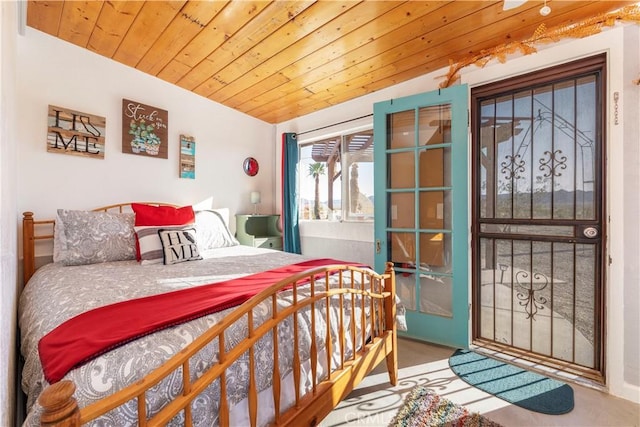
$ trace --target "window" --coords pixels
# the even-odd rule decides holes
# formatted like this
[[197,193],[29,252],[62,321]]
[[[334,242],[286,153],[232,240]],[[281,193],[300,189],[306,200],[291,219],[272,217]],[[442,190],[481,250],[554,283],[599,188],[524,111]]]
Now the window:
[[298,169],[299,195],[299,220],[373,220],[374,211],[373,184],[373,130],[353,133],[301,144]]

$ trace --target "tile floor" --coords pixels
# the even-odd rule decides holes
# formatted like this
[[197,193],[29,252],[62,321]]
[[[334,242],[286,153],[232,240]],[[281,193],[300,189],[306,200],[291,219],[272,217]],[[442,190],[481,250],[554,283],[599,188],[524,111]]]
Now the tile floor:
[[621,426],[640,426],[640,405],[607,394],[595,389],[573,384],[575,405],[572,412],[562,415],[550,415],[540,414],[520,408],[470,386],[460,379],[449,369],[448,359],[454,350],[450,348],[427,344],[401,338],[399,342],[399,379],[396,387],[389,386],[385,363],[373,372],[320,424],[324,427],[339,426],[387,426],[402,403],[403,399],[416,384],[425,385],[450,400],[482,414],[506,427],[513,426]]

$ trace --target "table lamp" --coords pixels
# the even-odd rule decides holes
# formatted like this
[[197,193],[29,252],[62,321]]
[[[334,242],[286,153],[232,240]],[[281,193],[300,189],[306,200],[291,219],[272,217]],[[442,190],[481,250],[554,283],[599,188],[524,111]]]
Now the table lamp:
[[257,215],[257,204],[259,204],[261,200],[261,197],[260,192],[256,191],[252,191],[250,194],[250,200],[251,202],[254,206],[254,215]]

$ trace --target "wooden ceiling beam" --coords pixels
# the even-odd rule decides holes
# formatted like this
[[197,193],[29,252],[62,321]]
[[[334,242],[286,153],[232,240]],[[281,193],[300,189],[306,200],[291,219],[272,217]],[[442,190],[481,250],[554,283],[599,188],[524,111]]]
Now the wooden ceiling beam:
[[479,52],[511,41],[529,38],[542,22],[551,27],[569,24],[634,3],[630,1],[580,1],[548,0],[552,13],[545,17],[540,15],[541,2],[530,1],[515,9],[503,11],[503,0],[479,1],[366,1],[271,0],[79,1],[29,0],[27,12],[27,25],[78,45],[267,122],[275,123],[313,112],[434,71]]
[[154,43],[179,12],[187,0],[182,1],[145,1],[143,6],[135,18],[113,56],[113,59],[124,64],[135,68],[139,62],[153,45]]
[[208,58],[217,58],[220,62],[224,61],[226,54],[216,55],[223,44],[230,39],[257,15],[270,5],[271,1],[230,1],[226,6],[197,36],[174,57],[170,61],[158,75],[158,77],[189,90],[194,88],[207,78],[210,66],[216,67],[216,62]]
[[242,37],[236,40],[237,44],[229,50],[235,54],[232,60],[221,67],[209,78],[193,90],[205,97],[228,84],[255,64],[269,57],[273,51],[278,49],[281,44],[286,45],[288,36],[297,31],[296,21],[304,19],[310,7],[314,7],[313,3],[308,4],[301,2],[288,4],[288,19],[283,19],[279,22],[273,20],[267,25],[252,22],[251,25],[256,27],[256,31],[247,38],[245,43],[241,42]]
[[57,36],[61,22],[64,3],[57,1],[51,1],[29,0],[27,6],[27,25],[31,27],[52,35]]
[[165,66],[203,30],[226,5],[228,1],[217,1],[213,2],[203,1],[188,1],[167,27],[160,35],[138,64],[137,68],[142,71],[155,76],[159,74]]
[[[274,84],[274,79],[287,81],[291,80],[281,72],[296,64],[300,64],[307,57],[323,56],[321,51],[333,48],[333,52],[343,49],[344,41],[342,41],[348,34],[375,20],[390,10],[398,7],[402,2],[375,2],[373,3],[361,3],[341,15],[317,30],[298,41],[287,49],[259,64],[249,72],[237,79],[209,98],[224,103],[235,108],[245,102],[247,98],[244,92],[249,91],[249,99],[258,94],[261,87],[265,84],[271,88]],[[367,37],[373,37],[370,33]],[[327,49],[327,45],[332,47]]]
[[[409,41],[405,41],[394,48],[386,50],[377,56],[373,55],[349,68],[340,67],[339,64],[326,64],[327,70],[323,70],[323,77],[315,82],[304,85],[307,91],[316,94],[324,94],[323,101],[327,100],[341,91],[362,95],[369,92],[363,89],[363,85],[370,82],[374,73],[383,74],[382,78],[395,75],[399,72],[389,65],[404,60],[408,57],[416,64],[428,64],[428,69],[406,78],[412,78],[424,74],[431,69],[437,69],[447,65],[450,58],[448,54],[452,49],[445,44],[458,38],[461,34],[452,34],[445,30],[434,26],[433,30]],[[280,103],[284,109],[291,105],[292,100],[301,98],[300,82],[293,82],[288,86],[297,91],[287,94],[281,94],[273,100]],[[446,52],[448,56],[443,57],[441,62],[427,61],[425,55],[430,52],[439,52],[442,51]],[[260,114],[268,111],[275,115],[277,111],[273,104],[263,103],[264,110],[245,110],[251,114]],[[512,17],[510,19],[514,25],[520,19]],[[390,35],[393,40],[400,35],[395,33]],[[491,47],[493,42],[488,40],[486,47]],[[313,71],[308,76],[316,77]],[[374,47],[370,46],[371,51],[376,51]],[[361,76],[363,76],[360,80],[353,80]],[[500,26],[493,25],[490,27],[495,28]],[[470,27],[465,31],[473,31]],[[240,111],[245,106],[239,106]],[[326,101],[321,104],[326,106]],[[418,51],[417,55],[412,53]],[[331,100],[330,104],[335,105]]]
[[88,49],[101,55],[112,58],[134,20],[144,4],[143,2],[127,1],[108,1],[103,6],[93,31],[87,45]]
[[58,37],[64,40],[82,47],[86,47],[93,31],[104,2],[102,1],[76,1],[72,2],[64,2],[61,21],[64,24],[59,27],[58,33]]
[[[450,60],[459,60],[474,52],[490,48],[511,40],[521,40],[531,36],[539,24],[535,23],[523,26],[521,18],[516,30],[506,38],[500,38],[500,25],[494,24],[468,32],[467,42],[460,47],[460,41],[465,38],[460,35],[434,33],[436,37],[444,36],[439,43],[431,38],[428,48],[418,51],[415,46],[406,43],[392,51],[385,52],[379,57],[372,58],[349,69],[335,72],[313,84],[306,86],[318,95],[302,97],[301,90],[279,97],[276,101],[264,104],[257,109],[244,111],[252,115],[264,115],[264,119],[270,122],[286,120],[293,117],[326,108],[327,104],[335,105],[345,101],[425,74],[435,69],[446,67]],[[558,9],[554,20],[549,20],[549,26],[564,22],[578,22],[586,16],[593,16],[602,7],[594,4],[581,7],[585,15],[577,16],[574,10]],[[374,68],[368,71],[366,67],[375,67],[376,64],[392,64]],[[406,57],[405,52],[416,52]],[[477,38],[475,34],[484,34]],[[470,45],[475,41],[479,41],[474,45]],[[296,103],[299,98],[303,100]]]
[[[406,44],[413,40],[420,42],[428,27],[431,31],[437,31],[449,20],[457,16],[466,16],[478,10],[480,2],[465,2],[460,6],[437,3],[424,3],[424,9],[417,10],[410,4],[394,9],[383,17],[385,22],[392,22],[396,25],[386,25],[382,27],[374,23],[364,26],[356,32],[347,35],[337,42],[338,46],[332,45],[322,49],[311,57],[294,63],[281,72],[291,79],[285,86],[276,87],[268,92],[258,93],[255,89],[247,94],[237,94],[232,104],[242,111],[254,111],[254,107],[267,106],[271,102],[281,100],[291,94],[304,90],[315,93],[309,86],[364,61],[377,58],[380,54],[395,49],[405,53],[410,52],[411,47]],[[335,50],[342,45],[351,50],[336,58]],[[378,67],[385,66],[386,62],[378,60]],[[367,32],[370,36],[366,37]]]
[[[269,75],[277,74],[280,69],[295,58],[308,55],[325,44],[327,36],[321,29],[331,27],[330,32],[336,37],[341,36],[342,25],[355,24],[358,20],[351,11],[364,3],[332,1],[327,4],[316,3],[274,32],[260,44],[253,47],[242,56],[219,72],[214,80],[218,82],[225,81],[227,85],[216,84],[211,92],[205,95],[211,99],[226,100],[247,87]],[[277,62],[283,65],[278,68]],[[271,64],[268,70],[266,64]]]
[[278,28],[312,4],[312,1],[302,1],[293,3],[277,1],[267,4],[266,8],[264,2],[257,1],[252,9],[246,10],[244,15],[228,15],[229,23],[242,22],[242,26],[237,26],[235,33],[228,33],[220,45],[205,58],[196,65],[193,69],[177,82],[178,85],[201,95],[208,92],[207,83],[214,75],[237,57],[265,38],[271,32]]

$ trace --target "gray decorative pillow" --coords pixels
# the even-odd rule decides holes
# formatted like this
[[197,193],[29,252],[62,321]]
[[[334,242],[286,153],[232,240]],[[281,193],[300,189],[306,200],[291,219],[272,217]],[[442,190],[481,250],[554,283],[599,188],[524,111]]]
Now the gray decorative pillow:
[[56,219],[54,245],[54,262],[60,262],[65,265],[80,265],[134,259],[136,255],[134,226],[135,214],[131,213],[117,213],[71,210],[58,209]]
[[162,244],[163,254],[163,260],[165,265],[175,264],[187,261],[198,260],[202,259],[198,250],[196,239],[196,232],[195,228],[184,228],[182,229],[159,229],[158,234]]
[[222,215],[217,210],[204,210],[195,212],[195,221],[197,229],[198,247],[203,251],[211,249],[240,245],[239,243],[229,230]]
[[63,221],[59,218],[57,216],[54,224],[53,257],[53,262],[64,262],[64,257],[66,256],[67,246],[66,236],[65,235]]

